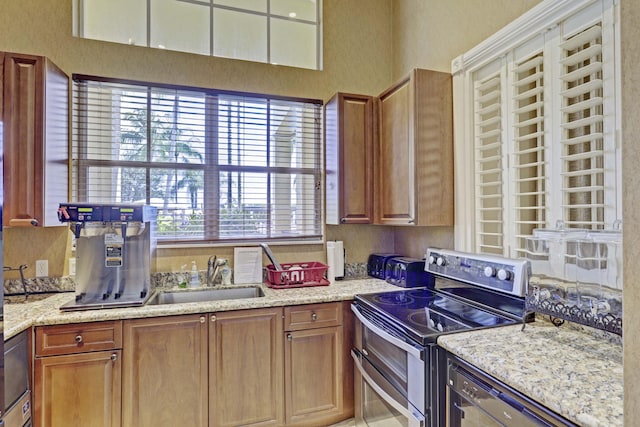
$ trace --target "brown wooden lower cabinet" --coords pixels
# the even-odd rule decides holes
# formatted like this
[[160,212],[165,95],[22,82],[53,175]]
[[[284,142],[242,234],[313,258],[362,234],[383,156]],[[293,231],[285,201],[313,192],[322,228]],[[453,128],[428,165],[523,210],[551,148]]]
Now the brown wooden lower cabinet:
[[35,363],[34,394],[34,426],[59,427],[79,426],[88,427],[120,427],[121,377],[121,350],[113,350],[36,358]]
[[[35,331],[34,427],[96,427],[187,426],[191,427],[260,426],[323,426],[353,417],[353,367],[348,354],[353,335],[353,324],[348,301],[298,306],[243,310],[208,314],[181,315],[107,322],[37,327]],[[55,351],[67,354],[50,354]]]
[[122,427],[159,426],[177,426],[206,427],[208,423],[208,397],[207,364],[208,359],[207,322],[208,315],[189,315],[125,320],[123,328],[124,347],[122,401]]
[[210,339],[209,349],[210,427],[245,426],[280,426],[284,424],[283,388],[282,375],[283,348],[282,339],[283,335],[282,308],[268,308],[219,313],[211,316],[209,333]]

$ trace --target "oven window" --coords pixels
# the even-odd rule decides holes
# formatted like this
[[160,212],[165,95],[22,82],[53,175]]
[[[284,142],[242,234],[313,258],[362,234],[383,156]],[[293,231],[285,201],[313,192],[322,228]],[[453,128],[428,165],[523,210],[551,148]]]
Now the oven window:
[[362,382],[362,408],[363,418],[368,427],[409,427],[409,420],[397,411],[383,399],[368,385],[366,381]]
[[390,381],[395,387],[406,392],[407,388],[407,374],[408,370],[407,361],[407,353],[403,350],[388,342],[373,333],[367,328],[363,328],[363,347],[367,353],[367,357],[375,367],[382,371],[386,379]]

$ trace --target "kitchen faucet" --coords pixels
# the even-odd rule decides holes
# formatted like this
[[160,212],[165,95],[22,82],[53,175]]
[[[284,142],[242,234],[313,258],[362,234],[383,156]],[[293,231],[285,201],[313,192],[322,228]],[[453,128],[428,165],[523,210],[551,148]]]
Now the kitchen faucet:
[[206,278],[207,282],[207,286],[212,287],[215,283],[215,281],[220,272],[220,266],[224,264],[225,260],[221,259],[217,259],[217,255],[213,255],[208,259],[207,268],[207,273]]

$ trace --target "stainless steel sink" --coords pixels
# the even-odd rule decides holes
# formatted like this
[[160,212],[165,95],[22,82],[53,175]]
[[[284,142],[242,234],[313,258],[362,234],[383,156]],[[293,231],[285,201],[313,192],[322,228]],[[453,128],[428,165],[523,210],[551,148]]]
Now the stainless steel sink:
[[171,291],[161,292],[154,295],[147,303],[147,305],[174,304],[179,303],[201,302],[225,300],[253,298],[264,297],[264,292],[260,287],[252,286],[250,287],[218,288],[208,288],[200,290]]

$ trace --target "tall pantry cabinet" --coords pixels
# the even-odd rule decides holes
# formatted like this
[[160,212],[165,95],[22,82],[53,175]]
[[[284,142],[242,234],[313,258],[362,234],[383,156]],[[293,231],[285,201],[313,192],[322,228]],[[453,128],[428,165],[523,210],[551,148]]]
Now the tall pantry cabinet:
[[57,219],[57,204],[68,199],[69,89],[69,77],[46,57],[6,52],[0,52],[0,113],[2,124],[2,135],[4,163],[4,196],[3,225],[11,226],[61,225]]

